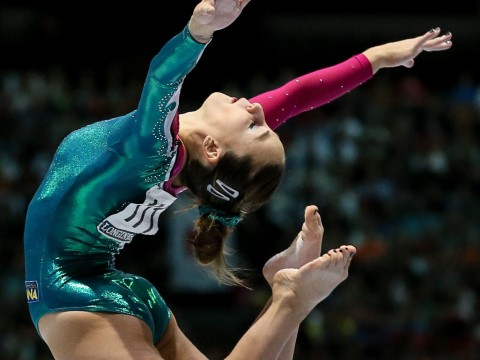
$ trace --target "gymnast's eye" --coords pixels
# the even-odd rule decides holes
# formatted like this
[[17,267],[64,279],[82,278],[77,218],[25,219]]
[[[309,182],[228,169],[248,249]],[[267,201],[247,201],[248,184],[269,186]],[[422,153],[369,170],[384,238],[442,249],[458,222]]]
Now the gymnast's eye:
[[253,121],[249,126],[249,129],[253,129],[256,125]]

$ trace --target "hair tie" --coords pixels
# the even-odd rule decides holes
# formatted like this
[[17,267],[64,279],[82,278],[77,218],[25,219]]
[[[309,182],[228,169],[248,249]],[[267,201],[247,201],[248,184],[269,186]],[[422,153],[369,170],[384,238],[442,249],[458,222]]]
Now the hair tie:
[[237,215],[230,215],[220,210],[218,210],[206,205],[202,205],[198,208],[201,216],[208,214],[208,219],[214,221],[216,220],[220,222],[225,226],[229,227],[233,227],[237,225],[240,221],[241,217]]

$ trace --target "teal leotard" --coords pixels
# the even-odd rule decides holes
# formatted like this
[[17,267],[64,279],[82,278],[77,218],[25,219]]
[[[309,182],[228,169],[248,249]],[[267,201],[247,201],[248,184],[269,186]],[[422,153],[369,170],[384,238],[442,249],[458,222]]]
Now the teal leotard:
[[31,317],[38,331],[38,320],[47,313],[74,310],[129,314],[144,320],[151,328],[155,342],[159,340],[170,320],[170,312],[162,297],[150,282],[138,276],[121,272],[114,267],[115,255],[138,234],[154,235],[158,230],[158,216],[176,200],[176,193],[170,190],[169,181],[176,173],[176,165],[183,152],[177,141],[179,94],[186,75],[194,68],[206,46],[195,41],[186,28],[169,41],[152,60],[137,109],[126,115],[92,124],[71,133],[63,141],[57,151],[47,174],[28,207],[24,238],[26,265],[26,291]]

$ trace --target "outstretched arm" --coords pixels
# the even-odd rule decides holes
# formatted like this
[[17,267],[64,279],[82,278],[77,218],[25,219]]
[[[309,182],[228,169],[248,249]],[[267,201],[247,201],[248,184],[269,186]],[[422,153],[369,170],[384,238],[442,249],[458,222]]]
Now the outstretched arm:
[[388,43],[370,48],[362,53],[370,62],[372,66],[372,70],[374,74],[381,68],[389,68],[403,66],[409,68],[413,67],[415,58],[424,51],[429,52],[446,50],[451,48],[452,44],[452,35],[449,31],[445,35],[439,36],[441,29],[438,27],[420,36],[395,42]]
[[157,179],[161,176],[155,172],[161,159],[152,161],[152,157],[157,157],[160,148],[173,154],[176,150],[175,136],[166,133],[171,129],[175,135],[178,131],[178,112],[181,88],[186,77],[196,66],[208,44],[214,32],[228,26],[236,20],[250,0],[201,0],[194,9],[188,23],[179,33],[167,42],[151,60],[137,108],[131,119],[126,120],[116,126],[110,140],[110,147],[126,158],[135,158],[139,161],[143,161],[147,168],[145,172],[151,177],[155,176]]
[[379,69],[384,68],[403,66],[410,68],[414,65],[414,59],[422,52],[442,51],[449,49],[452,45],[450,32],[440,36],[440,28],[436,28],[420,36],[404,40],[396,41],[373,47],[339,64],[312,72],[292,80],[278,88],[256,96],[250,99],[251,102],[257,102],[262,105],[267,123],[273,130],[290,118],[309,110],[317,108],[336,99],[352,90],[370,79]]

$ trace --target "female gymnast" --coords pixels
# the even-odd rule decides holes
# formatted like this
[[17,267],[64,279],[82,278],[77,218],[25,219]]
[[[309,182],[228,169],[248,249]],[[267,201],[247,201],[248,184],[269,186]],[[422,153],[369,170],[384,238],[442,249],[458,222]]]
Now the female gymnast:
[[[158,232],[158,217],[186,190],[195,195],[199,213],[191,243],[197,260],[202,264],[211,265],[219,280],[226,284],[243,284],[224,259],[224,240],[244,216],[257,209],[271,197],[280,182],[285,162],[284,148],[274,130],[288,119],[333,100],[368,80],[382,67],[413,66],[415,57],[424,51],[439,51],[451,48],[451,34],[440,35],[439,27],[417,37],[373,47],[337,65],[301,76],[276,89],[247,100],[216,92],[210,95],[198,110],[180,114],[179,109],[181,89],[185,78],[194,68],[215,32],[228,26],[238,17],[250,0],[202,0],[195,8],[187,25],[165,45],[151,61],[137,109],[120,117],[94,123],[71,133],[60,144],[48,172],[28,207],[24,238],[26,265],[26,294],[33,323],[56,359],[205,359],[204,355],[185,337],[167,305],[157,290],[148,280],[116,269],[114,261],[120,250],[138,234],[152,235]],[[346,278],[351,256],[357,250],[352,246],[342,246],[321,256],[322,223],[314,205],[305,208],[305,224],[290,248],[275,256],[265,265],[264,275],[272,289],[272,299],[231,352],[227,359],[291,359],[299,325],[309,312]]]

